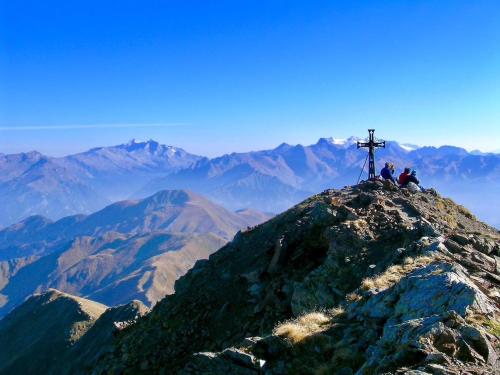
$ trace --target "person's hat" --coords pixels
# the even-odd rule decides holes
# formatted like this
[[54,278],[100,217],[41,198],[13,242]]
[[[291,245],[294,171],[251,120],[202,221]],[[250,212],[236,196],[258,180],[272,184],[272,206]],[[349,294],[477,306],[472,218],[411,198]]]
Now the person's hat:
[[404,169],[405,174],[406,173],[410,173],[411,169],[407,167]]

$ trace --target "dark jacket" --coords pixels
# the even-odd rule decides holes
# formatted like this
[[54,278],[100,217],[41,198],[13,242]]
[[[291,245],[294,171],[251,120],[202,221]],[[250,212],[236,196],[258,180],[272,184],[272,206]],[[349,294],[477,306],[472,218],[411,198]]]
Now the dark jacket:
[[409,184],[407,183],[412,182],[416,184],[416,185],[420,185],[418,184],[420,183],[417,177],[413,175],[410,175],[407,180],[406,184]]
[[393,172],[390,168],[386,167],[384,167],[381,171],[381,173],[380,174],[382,178],[386,180],[390,180],[395,183],[395,180],[392,174]]

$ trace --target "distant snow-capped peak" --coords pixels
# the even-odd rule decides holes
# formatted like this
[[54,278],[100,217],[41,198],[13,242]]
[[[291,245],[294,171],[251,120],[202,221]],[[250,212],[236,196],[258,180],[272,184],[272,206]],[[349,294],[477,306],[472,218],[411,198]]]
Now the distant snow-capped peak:
[[407,144],[399,144],[400,147],[404,150],[408,152],[416,150],[421,147],[418,146],[413,144],[409,144],[405,143]]
[[135,138],[132,139],[123,146],[130,147],[138,146],[141,147],[145,147],[153,145],[159,145],[159,143],[151,139],[150,139],[146,141],[142,141]]
[[132,139],[127,143],[121,146],[120,147],[130,152],[137,151],[147,151],[153,153],[167,153],[168,155],[172,155],[177,153],[179,149],[173,146],[167,145],[163,145],[158,142],[151,139],[147,141],[139,141],[136,139]]
[[325,138],[321,138],[318,143],[325,142],[338,147],[346,148],[356,143],[360,138],[352,136],[348,138],[335,138],[331,137]]
[[335,138],[330,137],[329,139],[330,143],[334,144],[335,145],[345,145],[347,143],[347,139]]
[[[365,142],[369,139],[353,136],[346,138],[333,138],[335,137],[321,138],[318,142],[319,144],[324,143],[329,144],[335,146],[339,148],[347,148],[353,145],[357,145],[355,144],[359,141]],[[396,144],[406,152],[411,152],[422,147],[414,144],[394,142],[392,141],[390,142]]]

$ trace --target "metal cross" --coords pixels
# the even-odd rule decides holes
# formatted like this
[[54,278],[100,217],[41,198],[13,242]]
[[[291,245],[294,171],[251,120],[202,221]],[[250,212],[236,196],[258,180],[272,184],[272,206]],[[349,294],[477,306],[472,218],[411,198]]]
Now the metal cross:
[[369,166],[368,179],[375,179],[375,148],[385,148],[385,141],[381,141],[379,142],[375,141],[374,134],[375,129],[368,129],[369,134],[369,138],[368,142],[363,142],[357,141],[357,148],[368,148]]

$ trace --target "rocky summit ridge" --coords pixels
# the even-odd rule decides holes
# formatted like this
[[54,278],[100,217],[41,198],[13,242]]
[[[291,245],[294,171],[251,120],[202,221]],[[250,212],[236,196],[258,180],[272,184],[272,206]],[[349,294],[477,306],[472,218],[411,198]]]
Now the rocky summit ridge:
[[175,283],[176,293],[163,299],[147,314],[119,333],[111,349],[100,358],[93,370],[93,374],[346,374],[404,374],[408,375],[445,374],[499,374],[500,336],[500,236],[498,231],[478,221],[468,210],[441,196],[433,189],[414,194],[380,182],[366,182],[339,190],[327,190],[308,199],[266,223],[237,234],[234,240],[205,260],[198,261],[193,269]]

